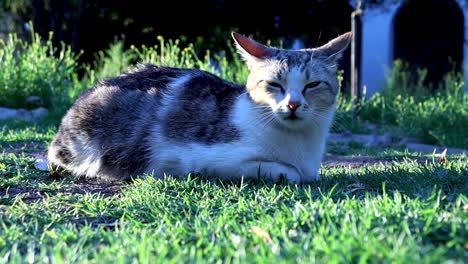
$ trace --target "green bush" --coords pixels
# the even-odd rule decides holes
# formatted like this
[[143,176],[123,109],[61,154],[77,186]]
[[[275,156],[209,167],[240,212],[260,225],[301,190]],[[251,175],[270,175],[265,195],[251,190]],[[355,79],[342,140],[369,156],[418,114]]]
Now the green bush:
[[123,41],[117,41],[109,45],[108,49],[104,51],[100,51],[96,54],[93,69],[95,69],[95,78],[99,80],[110,77],[117,76],[123,73],[129,69],[131,65],[135,63],[136,55],[133,51],[133,49],[125,50]]
[[78,66],[77,61],[77,56],[71,51],[70,47],[63,44],[60,48],[54,48],[52,44],[52,33],[44,43],[39,35],[33,33],[31,43],[17,38],[16,34],[10,34],[5,42],[0,39],[0,106],[13,107],[25,107],[25,98],[32,95],[41,97],[44,101],[47,108],[54,109],[68,106],[71,98],[70,93],[77,81],[76,71]]
[[432,96],[418,102],[415,97],[411,96],[404,98],[400,97],[394,102],[402,102],[396,106],[399,113],[396,117],[396,124],[404,130],[407,134],[421,139],[425,142],[468,149],[468,96],[463,94],[463,85],[459,85],[455,93],[447,92],[447,94],[442,93]]
[[389,78],[387,86],[382,92],[374,94],[370,99],[362,101],[359,116],[361,120],[374,122],[384,127],[393,126],[398,126],[406,135],[418,138],[427,143],[443,145],[453,147],[468,148],[468,97],[464,92],[463,76],[458,73],[451,73],[446,76],[443,82],[439,84],[437,90],[433,91],[423,84],[426,72],[421,69],[417,78],[412,77],[408,74],[407,65],[397,61]]
[[[204,56],[200,57],[198,52],[195,51],[193,44],[188,44],[184,47],[179,39],[173,40],[165,40],[162,36],[157,36],[158,44],[149,47],[144,45],[138,48],[132,45],[129,50],[125,50],[123,41],[118,41],[112,44],[106,51],[102,51],[97,54],[93,69],[88,67],[88,75],[93,81],[118,75],[127,71],[137,63],[148,63],[160,66],[176,67],[183,68],[196,68],[213,73],[225,79],[239,83],[245,83],[248,73],[247,69],[237,53],[235,52],[233,48],[227,52],[221,50],[218,54],[212,55],[209,49]],[[228,55],[233,58],[228,61],[227,56]]]
[[248,73],[247,68],[233,48],[227,52],[232,56],[232,60],[227,60],[227,53],[224,51],[219,52],[219,54],[211,55],[210,50],[207,50],[206,54],[202,57],[196,52],[193,45],[189,44],[185,47],[181,47],[179,40],[170,40],[166,41],[163,37],[159,36],[158,38],[159,44],[152,47],[143,46],[139,48],[132,47],[139,62],[149,63],[162,66],[178,67],[183,68],[198,68],[210,72],[219,76],[224,79],[239,83],[245,83]]

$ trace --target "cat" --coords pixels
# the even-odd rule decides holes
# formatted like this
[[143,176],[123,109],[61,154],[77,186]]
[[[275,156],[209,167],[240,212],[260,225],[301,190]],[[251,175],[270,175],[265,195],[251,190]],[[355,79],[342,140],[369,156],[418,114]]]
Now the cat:
[[333,119],[339,84],[337,77],[337,63],[350,42],[351,32],[346,33],[317,48],[312,49],[290,50],[270,47],[233,31],[232,35],[237,49],[249,69],[248,81],[244,86],[226,81],[210,73],[196,69],[184,69],[141,64],[126,74],[99,82],[92,88],[83,93],[63,118],[59,129],[48,150],[48,159],[52,166],[64,169],[75,175],[104,180],[124,180],[145,174],[153,174],[161,179],[165,175],[182,176],[192,172],[225,179],[256,178],[300,184],[319,179],[319,170],[324,152],[327,135]]

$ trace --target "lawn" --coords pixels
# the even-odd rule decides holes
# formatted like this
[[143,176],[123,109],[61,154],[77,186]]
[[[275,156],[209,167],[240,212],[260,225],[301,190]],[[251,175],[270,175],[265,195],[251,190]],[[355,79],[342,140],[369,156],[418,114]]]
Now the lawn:
[[39,126],[8,122],[0,125],[0,263],[48,262],[65,263],[160,263],[164,261],[177,262],[259,262],[263,263],[288,262],[328,262],[419,263],[466,262],[468,258],[468,205],[467,201],[468,155],[448,155],[442,164],[439,156],[410,153],[402,149],[372,149],[353,144],[348,145],[330,144],[328,156],[321,171],[322,180],[308,186],[294,186],[253,181],[227,182],[188,175],[176,179],[169,176],[163,180],[148,176],[126,183],[117,184],[88,182],[67,177],[63,179],[50,179],[46,173],[35,169],[34,160],[37,155],[43,155],[57,128],[53,121]]

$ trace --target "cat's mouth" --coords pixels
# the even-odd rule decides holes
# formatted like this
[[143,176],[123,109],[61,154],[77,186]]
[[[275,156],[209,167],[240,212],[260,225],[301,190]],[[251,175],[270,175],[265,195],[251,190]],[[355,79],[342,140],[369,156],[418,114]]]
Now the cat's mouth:
[[288,115],[285,119],[285,120],[294,121],[300,120],[303,119],[299,117],[294,113],[296,112],[291,112],[290,115]]

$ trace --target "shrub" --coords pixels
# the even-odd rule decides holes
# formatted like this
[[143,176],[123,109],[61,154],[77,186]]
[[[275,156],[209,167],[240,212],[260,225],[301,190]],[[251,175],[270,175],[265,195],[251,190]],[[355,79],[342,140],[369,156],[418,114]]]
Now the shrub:
[[[160,66],[187,68],[196,68],[210,72],[219,76],[225,79],[239,83],[245,83],[248,73],[247,69],[241,60],[239,55],[235,52],[233,46],[226,54],[226,51],[217,51],[213,56],[210,50],[207,50],[205,55],[201,57],[199,53],[195,50],[193,44],[187,44],[184,47],[179,39],[173,40],[165,40],[162,36],[157,36],[158,44],[149,47],[144,45],[138,48],[132,45],[129,50],[124,50],[124,45],[123,41],[118,41],[112,44],[106,51],[102,51],[97,54],[95,63],[93,68],[88,67],[88,78],[91,80],[97,80],[110,77],[115,76],[127,71],[137,63],[149,63]],[[227,57],[231,58],[229,61]]]
[[159,44],[151,47],[142,46],[140,49],[132,47],[136,54],[137,60],[141,62],[164,66],[187,68],[198,68],[210,72],[219,76],[224,79],[239,83],[245,83],[248,73],[247,69],[237,53],[236,53],[232,47],[228,52],[232,59],[228,61],[226,51],[219,51],[212,55],[210,50],[207,50],[206,54],[201,58],[192,44],[189,44],[185,47],[180,47],[180,40],[171,40],[165,41],[163,37],[159,36],[158,38]]
[[76,83],[78,82],[76,72],[78,66],[77,61],[77,55],[74,54],[69,46],[62,44],[60,48],[54,48],[52,44],[52,34],[50,34],[48,39],[43,43],[39,35],[32,33],[30,43],[20,39],[14,34],[10,34],[5,42],[0,39],[0,105],[8,107],[25,107],[25,97],[33,95],[41,97],[44,101],[46,107],[53,109],[62,108],[68,106],[71,100],[70,93]]
[[104,51],[100,51],[96,54],[94,63],[95,75],[94,77],[99,80],[110,77],[117,76],[128,70],[131,65],[135,63],[136,55],[132,49],[126,50],[124,48],[124,41],[117,41],[109,45],[108,49]]
[[434,92],[423,85],[425,70],[419,70],[419,77],[412,79],[408,73],[407,68],[403,63],[396,61],[386,87],[382,93],[376,93],[370,99],[361,101],[360,119],[373,122],[385,126],[397,126],[407,135],[418,138],[427,143],[443,145],[453,147],[468,148],[468,129],[466,129],[468,122],[468,97],[464,92],[463,76],[458,73],[451,73],[446,76],[443,82],[438,85],[438,89]]

